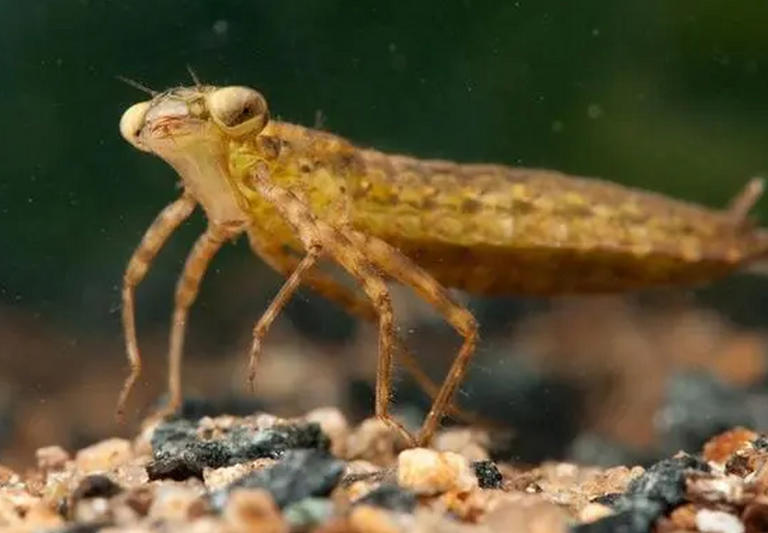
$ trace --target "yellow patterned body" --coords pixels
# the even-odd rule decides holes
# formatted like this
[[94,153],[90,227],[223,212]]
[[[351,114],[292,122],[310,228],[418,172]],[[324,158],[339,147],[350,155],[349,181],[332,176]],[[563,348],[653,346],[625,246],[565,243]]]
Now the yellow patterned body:
[[251,232],[256,238],[299,251],[302,247],[289,226],[247,183],[248,170],[255,164],[267,164],[272,180],[298,193],[318,217],[335,224],[348,224],[363,234],[376,236],[394,245],[447,286],[478,293],[556,294],[586,292],[621,291],[659,285],[692,285],[715,279],[765,254],[768,242],[765,232],[735,218],[730,211],[718,211],[596,179],[573,177],[554,171],[422,160],[357,148],[342,138],[308,128],[272,121],[258,136],[228,141],[229,174],[242,206],[252,220]]

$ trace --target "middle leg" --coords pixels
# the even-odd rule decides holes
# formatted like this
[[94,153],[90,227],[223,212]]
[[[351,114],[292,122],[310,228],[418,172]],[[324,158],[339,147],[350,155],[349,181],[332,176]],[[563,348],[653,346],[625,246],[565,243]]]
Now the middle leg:
[[321,245],[314,245],[308,248],[307,254],[297,265],[259,320],[253,328],[253,337],[249,360],[248,380],[252,393],[254,390],[254,382],[256,374],[256,369],[263,341],[271,325],[298,288],[302,280],[316,263],[321,253]]

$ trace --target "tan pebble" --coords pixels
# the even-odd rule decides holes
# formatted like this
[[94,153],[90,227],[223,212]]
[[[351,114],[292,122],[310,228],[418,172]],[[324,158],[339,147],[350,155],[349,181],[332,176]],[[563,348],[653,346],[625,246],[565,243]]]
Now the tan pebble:
[[469,492],[464,492],[450,491],[443,494],[439,497],[439,501],[444,509],[454,516],[466,522],[476,522],[490,509],[494,507],[494,497],[489,497],[491,491],[481,490],[477,490]]
[[0,498],[7,500],[16,511],[22,514],[24,514],[30,509],[41,501],[41,498],[34,496],[22,488],[16,487],[8,487],[3,489]]
[[217,469],[206,467],[203,471],[203,479],[206,487],[210,492],[224,487],[245,475],[255,470],[259,470],[271,466],[276,463],[276,460],[267,458],[261,458],[248,463],[242,463],[227,467],[215,468]]
[[605,505],[597,503],[589,503],[583,507],[579,513],[579,520],[583,523],[591,523],[610,515],[614,513],[611,508]]
[[728,461],[733,454],[740,450],[747,448],[759,435],[753,431],[742,427],[737,427],[717,435],[706,442],[703,448],[703,456],[705,460],[723,464]]
[[15,484],[20,482],[21,480],[20,476],[13,470],[3,465],[0,465],[0,487],[7,485]]
[[125,489],[139,488],[145,485],[148,481],[148,475],[146,469],[146,465],[149,459],[148,457],[136,458],[127,463],[123,464],[116,468],[114,475],[114,481]]
[[641,467],[634,467],[630,469],[624,466],[613,467],[588,475],[586,480],[578,486],[580,491],[589,499],[607,494],[624,492],[632,480],[641,475],[645,470]]
[[353,509],[349,517],[349,524],[352,531],[356,533],[398,533],[402,530],[397,526],[390,513],[380,508],[367,505],[357,505]]
[[149,517],[155,519],[162,519],[172,521],[187,521],[190,517],[204,491],[200,488],[193,488],[188,486],[172,484],[171,483],[158,487],[155,493],[154,498],[148,512]]
[[467,460],[461,455],[451,452],[438,452],[424,448],[415,448],[401,452],[398,458],[398,482],[401,486],[409,489],[419,494],[432,495],[453,490],[459,492],[470,491],[478,486],[478,481]]
[[111,438],[82,449],[77,452],[75,459],[76,467],[84,473],[101,472],[107,471],[129,461],[133,456],[131,448],[131,444],[128,440],[116,438]]
[[269,492],[262,489],[235,489],[230,495],[222,516],[225,523],[225,530],[229,533],[246,533],[250,532],[269,533],[287,533],[290,529],[281,516],[280,512]]
[[62,469],[70,458],[69,453],[59,446],[54,445],[40,448],[36,450],[35,455],[38,468],[44,470],[55,470]]
[[139,434],[133,439],[133,450],[136,455],[146,455],[151,456],[153,452],[151,442],[152,437],[156,429],[163,421],[155,417],[151,417],[143,422]]
[[368,461],[362,460],[354,460],[346,463],[344,476],[355,476],[372,474],[381,471],[381,467]]
[[385,466],[390,464],[394,461],[399,438],[392,429],[379,419],[370,418],[363,421],[354,432],[349,435],[346,447],[346,460],[360,459],[366,460],[375,464]]
[[112,498],[110,502],[113,520],[115,524],[128,526],[136,523],[138,519],[147,515],[152,504],[154,496],[154,486],[147,483],[144,487],[125,491]]
[[227,533],[227,530],[218,518],[211,516],[206,516],[196,519],[184,527],[184,533]]
[[54,509],[42,502],[38,502],[38,503],[30,507],[24,516],[24,522],[26,526],[37,529],[42,528],[53,528],[63,525],[63,518]]
[[517,533],[566,533],[568,529],[568,515],[560,506],[549,502],[539,501],[504,505],[487,514],[483,523],[487,525],[490,531],[513,531]]
[[324,407],[315,409],[306,414],[305,419],[309,422],[314,422],[318,424],[331,441],[331,452],[338,457],[344,457],[346,452],[347,442],[349,434],[349,426],[346,419],[339,409],[332,407]]
[[435,438],[433,442],[433,447],[439,451],[449,451],[461,454],[470,461],[480,461],[490,459],[487,449],[490,444],[490,439],[486,431],[466,428],[452,428],[440,432]]
[[197,436],[204,440],[219,439],[228,433],[236,425],[247,426],[251,425],[248,418],[239,418],[229,415],[224,415],[216,417],[204,417],[198,421],[196,431]]
[[21,515],[14,504],[7,498],[3,495],[0,495],[0,527],[6,528],[21,524],[22,520]]
[[255,428],[260,429],[268,429],[286,421],[278,417],[268,413],[259,413],[253,417],[253,424]]

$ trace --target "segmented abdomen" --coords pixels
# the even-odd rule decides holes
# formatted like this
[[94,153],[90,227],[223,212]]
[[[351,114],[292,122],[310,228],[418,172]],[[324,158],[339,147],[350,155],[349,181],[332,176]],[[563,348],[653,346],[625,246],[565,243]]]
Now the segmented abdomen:
[[727,214],[598,180],[566,176],[558,172],[491,165],[463,165],[441,161],[425,161],[371,151],[360,151],[363,171],[352,178],[350,220],[361,231],[378,236],[400,248],[447,285],[479,292],[549,293],[617,290],[669,283],[697,283],[723,274],[754,252],[755,241],[747,232],[735,226]]

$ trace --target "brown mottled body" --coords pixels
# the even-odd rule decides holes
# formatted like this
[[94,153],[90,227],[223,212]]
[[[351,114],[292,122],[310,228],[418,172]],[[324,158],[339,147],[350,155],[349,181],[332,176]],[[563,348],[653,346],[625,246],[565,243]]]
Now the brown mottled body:
[[[257,91],[243,87],[174,88],[128,109],[121,120],[121,134],[138,149],[158,155],[174,167],[183,182],[184,194],[156,217],[130,261],[124,277],[123,318],[130,372],[117,405],[120,413],[141,368],[134,318],[134,292],[161,246],[199,203],[210,223],[189,254],[177,286],[169,347],[169,412],[181,403],[181,358],[187,316],[208,265],[223,244],[245,232],[255,252],[288,279],[254,328],[248,375],[252,383],[264,338],[280,311],[303,283],[357,315],[378,324],[379,332],[375,414],[410,439],[407,433],[389,414],[393,355],[397,355],[434,400],[417,440],[427,445],[451,402],[475,349],[478,327],[470,312],[450,297],[448,286],[478,293],[560,294],[570,292],[621,291],[650,286],[701,283],[763,257],[768,249],[768,236],[747,221],[747,213],[762,191],[762,181],[753,180],[726,211],[717,211],[597,180],[567,176],[554,171],[428,161],[360,149],[338,136],[269,119],[266,101]],[[447,321],[464,340],[441,386],[431,382],[396,337],[387,279],[409,286]],[[358,284],[357,290],[343,286],[317,265],[323,258],[341,266]]]
[[[259,153],[270,165],[273,176],[288,186],[303,189],[309,203],[325,217],[352,226],[363,234],[376,236],[399,249],[446,286],[483,294],[552,294],[623,291],[661,285],[694,285],[716,279],[766,253],[768,236],[745,220],[746,209],[715,210],[597,179],[569,176],[556,171],[424,160],[357,149],[341,138],[295,125],[272,122],[257,142],[233,146],[233,152]],[[248,206],[260,213],[250,231],[254,240],[271,241],[275,247],[296,241],[291,232],[269,206],[254,196]],[[237,156],[233,158],[232,175],[238,176]],[[759,190],[747,197],[756,200]]]

